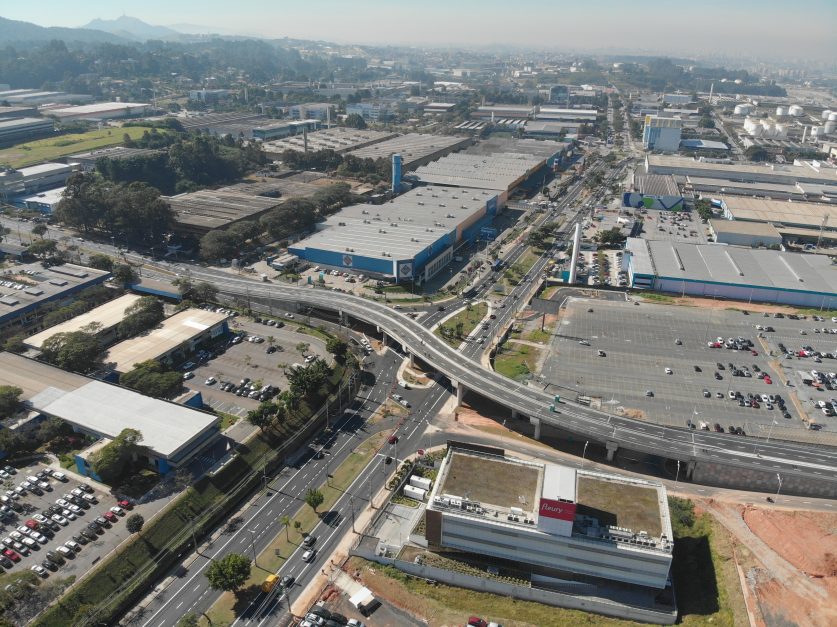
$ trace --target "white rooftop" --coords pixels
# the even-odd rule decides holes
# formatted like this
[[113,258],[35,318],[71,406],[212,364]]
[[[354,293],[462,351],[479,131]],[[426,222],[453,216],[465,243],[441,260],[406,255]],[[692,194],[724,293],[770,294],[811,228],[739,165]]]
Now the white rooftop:
[[544,164],[545,158],[519,153],[494,153],[490,155],[480,155],[465,153],[454,153],[414,170],[417,178],[424,183],[486,189],[500,191],[509,191]]
[[23,398],[35,409],[54,416],[105,437],[113,438],[126,428],[138,429],[143,435],[143,444],[162,457],[173,458],[178,452],[200,436],[218,420],[215,416],[177,404],[144,396],[134,391],[64,371],[44,363],[6,352],[0,352],[0,384],[18,386],[24,390]]

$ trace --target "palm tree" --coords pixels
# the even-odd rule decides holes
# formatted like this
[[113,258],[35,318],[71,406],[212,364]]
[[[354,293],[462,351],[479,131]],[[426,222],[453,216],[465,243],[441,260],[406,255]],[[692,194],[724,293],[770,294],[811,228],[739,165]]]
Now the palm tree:
[[291,523],[291,518],[287,515],[281,515],[280,520],[281,524],[285,527],[286,533],[286,537],[289,543],[289,530]]

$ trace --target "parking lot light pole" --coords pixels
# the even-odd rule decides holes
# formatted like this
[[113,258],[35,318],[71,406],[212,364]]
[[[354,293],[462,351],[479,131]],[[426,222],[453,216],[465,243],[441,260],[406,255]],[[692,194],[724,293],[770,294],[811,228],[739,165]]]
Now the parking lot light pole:
[[677,460],[677,468],[675,482],[674,489],[677,490],[678,483],[679,479],[680,465],[680,460]]
[[583,452],[581,462],[581,467],[583,470],[584,464],[584,462],[587,448],[589,444],[589,440],[586,440],[583,448]]
[[782,484],[782,480],[780,474],[776,473],[777,478],[778,482],[778,486],[776,496],[777,501],[778,499]]

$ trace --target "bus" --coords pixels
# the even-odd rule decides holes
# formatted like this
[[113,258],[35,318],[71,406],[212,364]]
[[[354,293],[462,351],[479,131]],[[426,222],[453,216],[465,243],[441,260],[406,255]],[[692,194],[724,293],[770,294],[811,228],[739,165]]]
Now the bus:
[[503,260],[502,259],[498,259],[493,262],[491,267],[492,271],[498,271],[502,268],[503,264]]

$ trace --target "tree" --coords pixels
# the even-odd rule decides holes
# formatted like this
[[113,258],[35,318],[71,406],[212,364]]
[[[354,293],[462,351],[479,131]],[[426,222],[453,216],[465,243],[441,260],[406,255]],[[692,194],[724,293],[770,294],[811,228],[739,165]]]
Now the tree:
[[752,161],[765,161],[769,160],[770,156],[766,149],[758,145],[754,145],[747,148],[744,152],[745,157]]
[[270,237],[275,240],[281,240],[295,233],[311,229],[317,221],[317,207],[311,200],[304,198],[290,198],[282,204],[264,215],[261,219],[262,226],[266,229]]
[[113,277],[124,286],[128,286],[135,283],[139,278],[134,268],[129,264],[114,264],[112,271]]
[[697,200],[695,204],[695,208],[700,218],[704,220],[708,220],[713,217],[712,204],[708,199],[702,198]]
[[102,347],[94,334],[79,330],[81,331],[58,333],[49,338],[43,343],[41,348],[43,360],[65,370],[84,373],[88,372],[96,367],[98,357]]
[[461,338],[463,336],[464,328],[464,322],[460,320],[455,325],[455,334],[457,338]]
[[207,569],[206,574],[210,587],[215,590],[230,591],[235,592],[243,585],[250,576],[251,568],[250,560],[246,557],[242,555],[234,553],[230,553],[223,558],[213,561]]
[[112,272],[114,265],[113,259],[107,255],[99,253],[89,256],[88,265],[93,268]]
[[280,518],[280,523],[285,527],[287,540],[289,541],[289,531],[292,521],[289,515],[282,515]]
[[625,241],[626,238],[618,227],[613,227],[613,228],[599,232],[596,237],[599,243],[610,246],[618,245]]
[[352,113],[347,116],[345,120],[345,125],[348,127],[358,129],[367,129],[367,124],[365,120],[361,115],[356,113]]
[[31,254],[42,259],[52,256],[57,252],[57,244],[54,240],[40,239],[33,242],[27,247],[27,251]]
[[245,418],[250,424],[259,428],[261,432],[265,432],[273,423],[273,416],[265,410],[263,404],[255,409],[248,412]]
[[126,528],[130,534],[134,534],[138,533],[142,530],[145,521],[143,515],[136,513],[129,516],[126,520]]
[[16,386],[2,385],[0,388],[0,417],[5,418],[12,416],[18,410],[20,397],[23,393],[22,389]]
[[309,488],[306,493],[305,500],[306,504],[310,506],[316,513],[318,507],[323,504],[324,500],[324,496],[320,490],[313,488]]
[[698,125],[702,128],[708,128],[710,129],[715,128],[715,122],[713,118],[709,115],[703,115],[699,120]]
[[156,298],[149,296],[141,298],[125,310],[125,316],[118,326],[117,331],[120,338],[126,338],[135,336],[148,330],[154,327],[163,319],[164,315],[163,303]]
[[41,237],[47,232],[48,228],[44,223],[38,223],[32,227],[31,231],[32,233]]
[[202,258],[208,261],[215,261],[223,259],[230,259],[235,258],[239,250],[239,242],[232,234],[226,231],[215,230],[207,233],[200,239],[200,254]]
[[129,371],[120,375],[119,381],[121,385],[135,390],[147,396],[159,398],[169,398],[181,391],[183,378],[182,374],[166,367],[156,360],[149,360],[137,364]]
[[190,296],[191,300],[201,303],[205,303],[214,301],[218,293],[218,288],[214,285],[205,281],[203,281],[196,284],[190,292]]
[[133,459],[142,455],[146,451],[140,443],[143,439],[140,431],[127,428],[121,431],[112,441],[91,455],[90,459],[92,470],[106,483],[111,484],[122,477]]
[[326,350],[330,353],[334,355],[336,360],[342,363],[345,359],[348,348],[348,344],[344,341],[336,337],[329,337],[326,343]]

